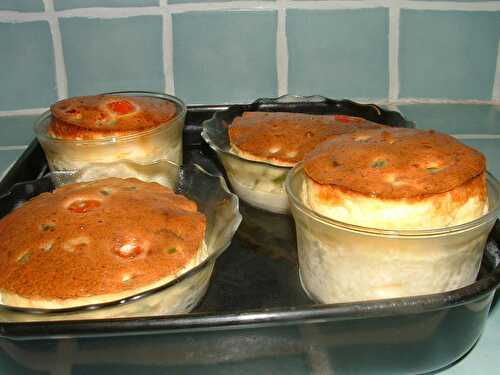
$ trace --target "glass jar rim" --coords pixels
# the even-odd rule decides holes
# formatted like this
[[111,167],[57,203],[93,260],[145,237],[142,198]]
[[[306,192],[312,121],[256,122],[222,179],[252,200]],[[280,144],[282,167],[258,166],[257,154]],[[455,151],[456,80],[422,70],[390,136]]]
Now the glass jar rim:
[[303,167],[303,162],[300,162],[289,172],[284,185],[292,207],[297,209],[310,218],[325,225],[357,233],[395,238],[416,238],[442,236],[471,230],[481,226],[495,219],[500,207],[500,182],[488,171],[486,171],[488,193],[492,193],[495,197],[494,202],[489,202],[490,207],[487,213],[472,221],[447,227],[430,229],[382,229],[357,225],[344,222],[327,217],[314,211],[305,205],[297,195],[292,186],[293,179],[300,175],[304,175]]
[[185,116],[187,112],[187,108],[184,102],[180,99],[174,96],[166,94],[146,91],[119,91],[104,93],[101,95],[113,95],[134,96],[153,97],[173,102],[181,109],[177,112],[174,117],[164,124],[144,130],[121,136],[113,136],[95,139],[76,140],[74,139],[61,139],[50,137],[42,127],[45,122],[52,117],[52,114],[50,108],[39,116],[34,123],[34,131],[38,139],[40,139],[48,142],[64,144],[72,144],[76,143],[81,144],[96,145],[131,141],[143,136],[154,134],[165,129],[163,125],[174,123]]

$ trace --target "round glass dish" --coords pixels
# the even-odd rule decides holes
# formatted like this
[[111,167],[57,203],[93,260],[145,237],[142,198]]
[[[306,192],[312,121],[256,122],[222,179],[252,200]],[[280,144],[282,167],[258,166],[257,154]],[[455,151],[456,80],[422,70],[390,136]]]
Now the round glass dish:
[[[47,135],[47,130],[52,118],[50,110],[42,114],[35,123],[34,128],[36,136],[44,151],[51,171],[78,170],[94,163],[108,163],[126,160],[138,163],[150,163],[162,159],[171,161],[177,164],[182,164],[182,135],[186,113],[186,107],[180,99],[165,94],[134,91],[108,93],[104,95],[137,96],[155,98],[172,102],[176,105],[176,114],[174,118],[166,123],[154,128],[123,136],[116,136],[92,140],[55,139]],[[123,170],[127,170],[128,166],[124,164],[122,167],[109,171],[107,177],[122,177]],[[136,173],[136,177],[145,181],[149,181],[145,175],[143,179],[139,169]]]
[[228,126],[238,116],[242,115],[246,111],[291,112],[325,115],[330,114],[340,114],[363,118],[369,121],[392,126],[413,127],[413,123],[404,119],[399,113],[382,109],[372,104],[360,104],[346,100],[337,101],[317,95],[311,96],[296,96],[287,95],[277,98],[262,98],[249,105],[231,105],[225,111],[216,112],[214,116],[203,123],[202,137],[217,154],[223,165],[232,188],[241,199],[255,207],[276,213],[289,213],[288,199],[283,184],[291,167],[278,166],[270,163],[246,159],[232,152],[228,134]]
[[[172,178],[169,183],[177,193],[183,194],[197,203],[199,211],[205,215],[207,220],[204,244],[205,249],[191,266],[184,268],[175,275],[173,279],[164,284],[134,295],[127,296],[119,300],[98,304],[90,304],[64,309],[46,309],[14,308],[0,304],[0,321],[7,322],[45,321],[114,318],[166,315],[187,313],[197,305],[207,290],[216,259],[222,254],[229,245],[241,221],[237,196],[230,193],[223,178],[209,174],[198,165],[178,166],[174,163],[163,161],[162,166]],[[82,175],[82,171],[76,172],[52,172],[41,179],[16,185],[10,193],[18,195],[15,202],[23,202],[43,192],[52,190],[53,186],[60,186],[75,180],[74,174]],[[81,176],[77,180],[86,181]]]
[[446,228],[410,230],[385,230],[358,226],[330,219],[314,212],[304,204],[302,198],[304,179],[303,163],[299,163],[290,173],[285,184],[296,226],[300,279],[304,289],[311,299],[321,303],[339,303],[430,294],[457,289],[474,282],[478,273],[486,241],[497,217],[500,201],[500,184],[489,172],[487,177],[489,212],[481,217],[471,222]]

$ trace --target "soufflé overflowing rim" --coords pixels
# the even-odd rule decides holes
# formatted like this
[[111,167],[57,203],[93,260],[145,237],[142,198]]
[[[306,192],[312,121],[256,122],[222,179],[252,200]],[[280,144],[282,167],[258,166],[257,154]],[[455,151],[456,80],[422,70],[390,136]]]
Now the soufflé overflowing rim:
[[146,291],[162,285],[176,277],[179,273],[198,263],[200,253],[203,249],[206,220],[204,215],[197,211],[196,203],[156,183],[148,183],[132,178],[126,179],[108,178],[103,180],[66,185],[49,193],[43,193],[22,205],[0,221],[0,299],[2,304],[15,307],[50,309],[67,308],[114,301]]
[[66,140],[95,140],[113,137],[123,137],[150,130],[169,123],[177,116],[177,108],[174,102],[164,98],[155,96],[121,95],[101,94],[103,95],[74,97],[59,101],[50,107],[52,118],[47,130],[47,134],[51,139]]
[[303,159],[305,155],[309,152],[319,143],[331,137],[364,129],[380,128],[384,126],[361,118],[339,115],[321,115],[301,113],[281,112],[259,112],[245,112],[240,116],[235,118],[228,128],[228,134],[232,152],[244,159],[263,162],[279,166],[291,167]]

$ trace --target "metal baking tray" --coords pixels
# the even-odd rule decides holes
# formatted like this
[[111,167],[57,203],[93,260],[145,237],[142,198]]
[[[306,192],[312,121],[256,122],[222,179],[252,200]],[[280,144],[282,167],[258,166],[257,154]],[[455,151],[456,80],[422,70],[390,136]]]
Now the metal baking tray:
[[[295,231],[291,216],[268,213],[241,203],[242,223],[229,249],[219,258],[208,293],[197,308],[190,314],[174,316],[77,321],[26,323],[0,323],[0,360],[11,373],[37,373],[68,368],[78,373],[109,374],[110,366],[122,373],[163,373],[169,371],[180,373],[213,371],[227,373],[371,373],[386,374],[423,373],[442,368],[459,359],[470,350],[481,335],[497,288],[500,284],[500,226],[497,222],[489,238],[478,279],[473,285],[450,292],[424,296],[345,304],[318,305],[307,298],[300,285],[296,255]],[[34,140],[0,184],[0,216],[4,215],[32,193],[30,184],[17,184],[23,181],[35,180],[47,173],[47,164],[39,144]],[[217,112],[226,110],[228,106],[190,106],[184,134],[184,159],[186,163],[194,162],[215,173],[223,173],[216,157],[200,137],[201,123]],[[367,118],[372,121],[398,126],[413,126],[398,114],[373,106],[360,105],[347,101],[322,101],[328,111]],[[271,100],[262,100],[252,104],[238,106],[238,110],[287,110],[308,111],[309,103],[281,104]]]

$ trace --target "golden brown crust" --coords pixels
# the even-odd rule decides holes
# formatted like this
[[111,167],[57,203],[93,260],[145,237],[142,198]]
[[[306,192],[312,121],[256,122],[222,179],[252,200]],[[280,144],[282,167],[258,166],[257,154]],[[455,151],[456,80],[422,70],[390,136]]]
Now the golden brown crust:
[[242,116],[235,119],[229,126],[228,132],[231,145],[243,156],[251,154],[253,160],[275,162],[280,165],[288,165],[292,166],[303,159],[306,153],[310,151],[319,143],[329,138],[362,129],[380,128],[384,126],[359,118],[340,115],[318,115],[299,113],[271,112],[244,112]]
[[121,137],[137,133],[137,131],[119,131],[108,130],[110,131],[102,130],[93,130],[87,129],[77,126],[72,125],[63,121],[53,118],[47,130],[47,133],[50,137],[58,139],[79,140],[89,140],[102,139],[112,137]]
[[461,143],[451,136],[431,130],[427,131],[401,128],[384,128],[364,131],[343,135],[320,144],[304,159],[304,170],[308,177],[322,185],[332,185],[379,198],[407,198],[447,192],[470,181],[485,172],[485,158],[480,152]]
[[67,185],[49,193],[44,193],[32,199],[0,221],[0,291],[40,300],[65,299],[104,295],[137,289],[178,272],[197,255],[204,237],[205,217],[197,211],[196,203],[156,183],[146,183],[136,179],[124,179],[110,178],[94,182]]
[[98,95],[69,98],[58,102],[51,106],[53,119],[48,129],[48,136],[59,139],[99,139],[114,136],[122,136],[149,129],[168,123],[176,115],[176,107],[174,103],[165,99],[149,97],[106,95]]

